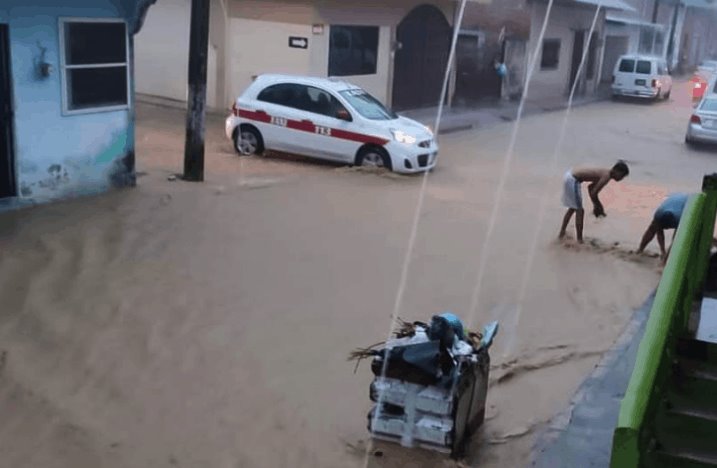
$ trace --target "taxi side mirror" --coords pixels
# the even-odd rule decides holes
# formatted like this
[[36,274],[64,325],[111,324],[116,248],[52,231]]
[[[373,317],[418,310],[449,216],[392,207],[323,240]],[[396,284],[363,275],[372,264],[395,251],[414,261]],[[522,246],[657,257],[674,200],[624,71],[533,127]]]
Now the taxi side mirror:
[[337,111],[336,116],[337,119],[349,122],[353,121],[352,120],[351,114],[345,109],[341,109]]

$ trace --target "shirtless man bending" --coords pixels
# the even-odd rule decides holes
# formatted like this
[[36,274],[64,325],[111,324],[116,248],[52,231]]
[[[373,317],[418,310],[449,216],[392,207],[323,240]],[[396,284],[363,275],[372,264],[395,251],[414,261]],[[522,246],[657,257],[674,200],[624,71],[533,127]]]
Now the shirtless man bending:
[[563,183],[562,204],[568,208],[563,220],[559,236],[560,240],[565,237],[567,227],[573,215],[576,215],[575,227],[578,242],[583,244],[583,235],[584,213],[581,188],[583,182],[588,182],[588,193],[593,204],[593,214],[597,217],[606,216],[603,206],[599,199],[598,195],[611,180],[620,181],[629,175],[629,169],[625,161],[618,161],[611,169],[589,168],[579,168],[568,170],[564,176]]

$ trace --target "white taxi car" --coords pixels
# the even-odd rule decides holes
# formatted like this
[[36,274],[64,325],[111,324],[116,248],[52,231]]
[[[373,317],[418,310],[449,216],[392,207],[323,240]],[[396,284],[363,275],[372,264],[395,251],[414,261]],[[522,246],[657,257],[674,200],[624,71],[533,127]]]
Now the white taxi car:
[[235,102],[225,124],[226,137],[233,141],[236,150],[241,154],[259,154],[267,149],[361,166],[384,167],[399,173],[415,173],[432,169],[436,163],[438,147],[431,130],[422,124],[394,113],[361,88],[343,81],[333,79],[261,74]]

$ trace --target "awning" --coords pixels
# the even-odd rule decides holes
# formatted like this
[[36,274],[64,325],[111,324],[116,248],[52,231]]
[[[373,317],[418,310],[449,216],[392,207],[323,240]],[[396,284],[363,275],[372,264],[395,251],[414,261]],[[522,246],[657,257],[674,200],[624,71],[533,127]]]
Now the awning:
[[664,29],[664,25],[660,24],[653,23],[646,21],[638,19],[621,17],[616,15],[609,14],[605,17],[607,22],[638,26],[645,27],[651,27],[657,29]]
[[603,8],[611,10],[632,11],[637,11],[627,3],[620,0],[572,0],[576,3],[579,3],[588,5],[592,5],[597,7],[599,5]]
[[681,3],[686,6],[691,7],[709,9],[717,9],[717,1],[713,0],[682,0]]

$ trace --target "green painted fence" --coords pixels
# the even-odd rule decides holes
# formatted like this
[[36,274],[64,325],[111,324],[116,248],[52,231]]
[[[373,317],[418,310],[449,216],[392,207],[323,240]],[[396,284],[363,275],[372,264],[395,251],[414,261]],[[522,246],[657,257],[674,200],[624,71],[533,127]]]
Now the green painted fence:
[[643,457],[652,438],[652,422],[659,402],[667,384],[676,338],[686,331],[687,323],[694,299],[700,290],[706,277],[710,246],[712,242],[717,204],[717,174],[704,177],[703,193],[691,196],[683,214],[672,247],[669,259],[662,275],[642,340],[639,346],[633,373],[621,405],[617,426],[614,432],[611,460],[611,468],[637,468],[643,466]]

